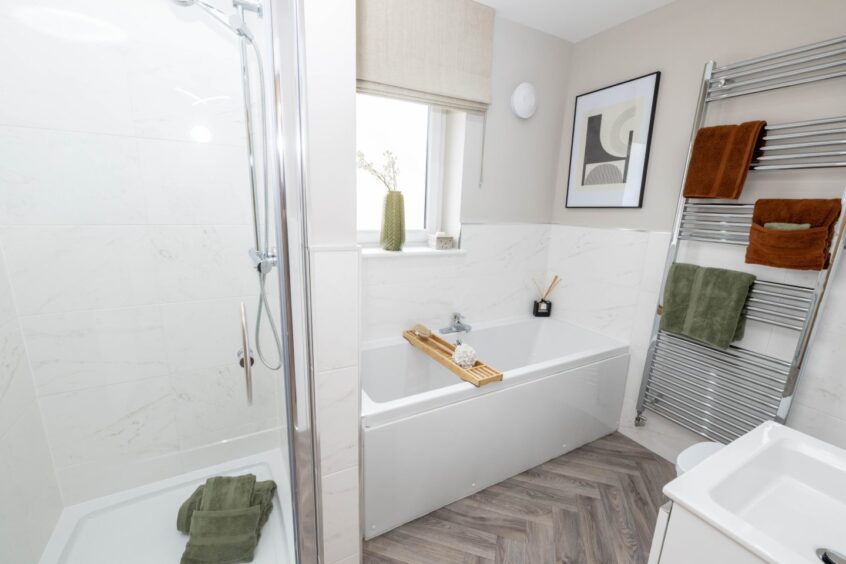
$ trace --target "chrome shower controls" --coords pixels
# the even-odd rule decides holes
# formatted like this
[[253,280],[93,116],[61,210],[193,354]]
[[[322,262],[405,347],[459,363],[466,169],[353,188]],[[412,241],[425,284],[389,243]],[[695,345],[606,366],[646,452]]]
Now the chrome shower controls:
[[266,274],[272,271],[278,262],[278,258],[276,254],[273,250],[262,251],[258,251],[255,249],[250,249],[249,254],[254,266],[259,273]]

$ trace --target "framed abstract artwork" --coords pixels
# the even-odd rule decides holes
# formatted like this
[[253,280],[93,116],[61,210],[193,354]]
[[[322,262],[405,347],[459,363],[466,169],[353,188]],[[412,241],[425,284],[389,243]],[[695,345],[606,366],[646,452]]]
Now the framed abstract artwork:
[[577,96],[575,108],[566,203],[566,208],[640,208],[642,204],[659,82],[660,72],[650,74]]

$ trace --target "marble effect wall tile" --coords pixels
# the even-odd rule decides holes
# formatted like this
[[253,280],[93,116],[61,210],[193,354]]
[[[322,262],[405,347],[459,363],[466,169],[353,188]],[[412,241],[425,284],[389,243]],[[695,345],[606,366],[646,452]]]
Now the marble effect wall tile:
[[628,341],[632,331],[632,325],[637,306],[649,238],[649,233],[639,231],[590,229],[554,226],[552,230],[548,267],[550,275],[557,274],[563,279],[553,297],[553,317],[579,324],[613,337]]
[[144,226],[17,226],[0,229],[0,242],[3,246],[20,316],[153,304],[158,300],[155,274],[158,264],[156,250],[151,240],[149,229]]
[[277,375],[257,363],[253,369],[253,403],[248,405],[243,370],[234,363],[221,366],[175,373],[171,378],[175,400],[174,408],[179,438],[180,449],[185,450],[228,439],[251,434],[278,426],[280,414],[276,411],[276,396],[274,388],[278,381]]
[[468,225],[463,227],[461,245],[466,254],[456,255],[391,258],[368,258],[363,260],[362,292],[363,341],[400,336],[402,332],[418,322],[435,328],[448,324],[453,312],[462,312],[470,324],[531,314],[532,302],[536,293],[532,279],[540,281],[546,275],[549,225]]
[[44,421],[56,466],[61,467],[95,461],[130,460],[161,455],[177,451],[179,447],[176,423],[177,415],[177,404],[168,376],[50,395],[41,398]]
[[22,336],[16,320],[12,320],[0,325],[0,437],[3,437],[26,411],[37,407],[34,402],[36,397]]
[[[34,225],[105,224],[142,224],[147,222],[145,190],[140,177],[136,140],[128,137],[43,129],[0,127],[0,199],[0,224]],[[44,156],[49,154],[49,166],[45,166]]]
[[317,410],[320,423],[321,472],[325,475],[331,474],[347,468],[355,467],[358,463],[359,415],[359,400],[360,388],[357,367],[350,367],[343,369],[318,373],[316,379]]
[[359,475],[358,468],[354,467],[322,477],[324,544],[324,561],[328,563],[335,563],[352,555],[357,555],[359,550],[360,529],[359,522]]
[[72,312],[25,317],[22,323],[37,389],[40,396],[169,375],[169,368],[165,354],[166,346],[164,327],[158,305],[133,308]]
[[251,220],[247,154],[245,149],[208,143],[202,143],[156,139],[137,139],[140,180],[145,189],[146,203],[146,216],[150,224],[169,225],[249,225]]
[[37,562],[62,509],[63,500],[60,494],[35,392],[23,337],[14,307],[10,302],[11,294],[2,252],[0,252],[0,303],[4,315],[0,326],[0,509],[0,562]]
[[[0,562],[36,562],[47,543],[63,507],[63,502],[58,486],[38,407],[35,402],[29,402],[24,412],[7,434],[0,438],[0,505],[3,509],[0,514],[8,517],[0,517]],[[14,554],[19,551],[18,557],[27,554],[25,558],[6,558],[5,552],[10,551]]]

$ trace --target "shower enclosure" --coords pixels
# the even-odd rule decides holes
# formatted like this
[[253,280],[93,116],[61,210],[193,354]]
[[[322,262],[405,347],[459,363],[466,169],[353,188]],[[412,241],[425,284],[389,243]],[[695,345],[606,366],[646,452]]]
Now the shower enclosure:
[[178,561],[186,539],[171,526],[184,495],[210,476],[251,472],[278,483],[275,511],[263,531],[255,562],[317,562],[319,516],[315,491],[305,229],[300,153],[299,4],[282,0],[75,0],[8,0],[0,5],[0,562],[80,563]]

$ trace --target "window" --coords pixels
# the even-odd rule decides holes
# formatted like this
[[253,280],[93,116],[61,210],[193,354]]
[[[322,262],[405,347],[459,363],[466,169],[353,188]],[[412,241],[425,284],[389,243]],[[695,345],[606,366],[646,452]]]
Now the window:
[[[390,150],[396,157],[398,171],[397,186],[403,194],[406,218],[407,243],[425,242],[427,233],[433,233],[440,229],[441,194],[443,187],[443,164],[446,112],[423,104],[362,94],[357,94],[357,150],[380,171],[385,163],[385,152]],[[357,172],[357,221],[360,243],[376,243],[381,225],[383,200],[387,189],[383,183],[371,174],[359,168]]]

